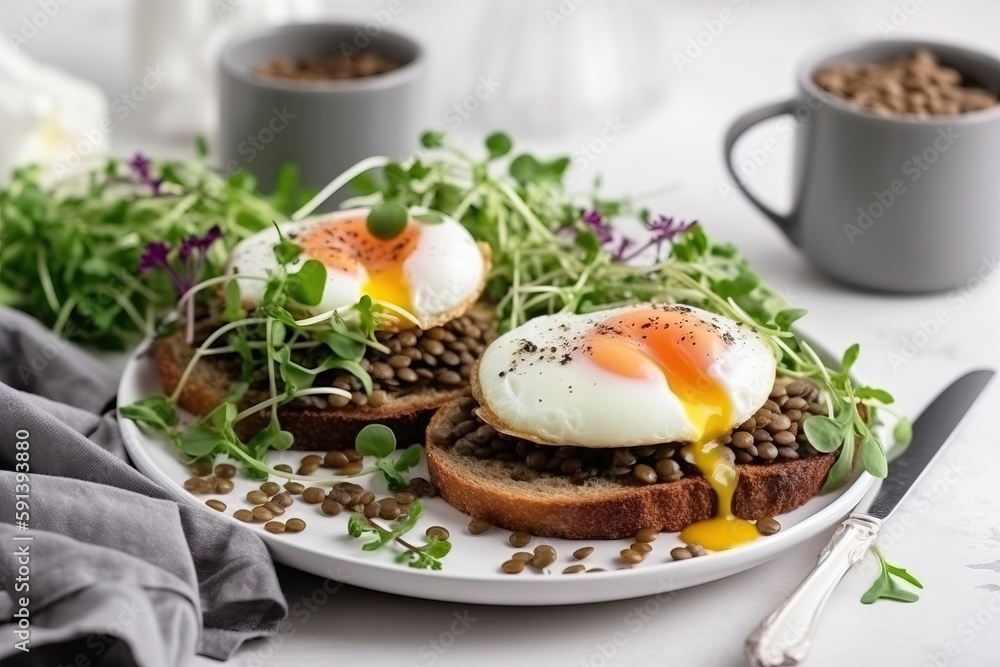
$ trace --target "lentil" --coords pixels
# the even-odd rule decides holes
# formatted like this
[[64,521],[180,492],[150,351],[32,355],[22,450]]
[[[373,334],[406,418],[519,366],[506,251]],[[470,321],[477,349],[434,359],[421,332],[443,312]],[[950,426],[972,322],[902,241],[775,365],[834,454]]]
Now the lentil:
[[335,500],[327,499],[322,502],[320,509],[326,516],[335,516],[344,511],[344,505]]
[[532,538],[530,534],[522,531],[518,531],[511,534],[509,538],[509,541],[511,545],[517,548],[523,547],[529,544]]
[[691,558],[692,554],[687,547],[674,547],[670,552],[671,558],[675,560],[683,560]]
[[425,532],[425,536],[429,539],[435,539],[441,541],[445,541],[450,538],[450,534],[448,530],[441,526],[430,526]]
[[508,574],[516,574],[522,572],[525,566],[525,562],[518,560],[509,560],[504,562],[501,567],[502,571]]
[[306,527],[306,523],[302,519],[296,518],[292,518],[287,521],[285,525],[286,532],[295,533],[302,532]]
[[263,506],[253,507],[251,511],[254,520],[260,522],[270,521],[274,516],[272,512]]
[[620,555],[621,559],[630,564],[635,564],[643,562],[645,555],[630,548],[621,550]]
[[294,495],[298,495],[302,493],[305,489],[304,485],[298,482],[290,481],[283,486],[290,494]]
[[781,527],[779,522],[772,518],[765,518],[757,520],[756,525],[758,531],[761,535],[768,536],[772,535],[780,531]]
[[260,485],[260,490],[265,493],[268,497],[273,496],[280,492],[281,488],[277,483],[271,482],[266,482]]
[[206,501],[207,506],[220,512],[224,512],[227,508],[226,504],[219,500],[215,499],[211,499]]
[[595,548],[589,546],[580,548],[573,552],[573,557],[578,560],[582,560],[593,554]]
[[214,467],[214,473],[216,477],[224,479],[232,479],[236,474],[237,471],[234,465],[222,463]]
[[565,568],[562,572],[564,574],[574,574],[583,572],[586,569],[584,565],[580,564],[572,565]]
[[265,524],[265,530],[274,534],[278,534],[282,533],[286,530],[286,526],[283,522],[277,521],[271,521]]
[[307,503],[312,504],[318,504],[322,502],[326,495],[323,489],[319,487],[308,487],[302,493],[302,500]]
[[238,520],[245,522],[249,522],[253,521],[253,516],[250,510],[241,509],[234,512],[233,516]]
[[267,494],[262,491],[258,490],[250,490],[246,496],[246,500],[250,503],[256,505],[261,505],[268,500]]

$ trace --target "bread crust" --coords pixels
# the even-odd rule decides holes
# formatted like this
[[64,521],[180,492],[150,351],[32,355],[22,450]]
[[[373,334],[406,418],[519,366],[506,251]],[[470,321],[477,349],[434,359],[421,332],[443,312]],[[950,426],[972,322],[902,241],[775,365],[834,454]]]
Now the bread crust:
[[[468,388],[435,389],[416,392],[398,397],[392,396],[380,407],[350,405],[340,408],[315,408],[292,406],[280,406],[278,413],[282,428],[294,435],[293,449],[313,451],[352,448],[358,432],[368,423],[381,423],[392,429],[400,446],[404,447],[422,440],[431,415],[438,407],[468,394]],[[236,370],[232,364],[215,358],[203,358],[190,375],[181,392],[178,403],[185,410],[200,415],[210,412],[224,400],[231,386]],[[175,390],[194,349],[185,342],[183,330],[157,340],[154,345],[153,355],[168,395]],[[236,434],[246,441],[268,424],[269,412],[262,411],[235,424]],[[250,406],[245,402],[240,409]]]
[[[699,476],[687,476],[677,481],[643,486],[628,486],[608,481],[591,482],[577,487],[564,478],[518,481],[512,476],[518,465],[454,454],[445,441],[456,414],[460,412],[460,401],[443,406],[431,419],[426,434],[426,454],[431,480],[445,500],[462,512],[509,530],[526,532],[540,536],[574,539],[617,539],[631,537],[645,527],[673,533],[694,522],[712,517],[716,508],[716,496],[705,479]],[[832,453],[803,459],[765,464],[739,464],[740,479],[734,498],[734,514],[752,520],[776,516],[796,509],[818,494],[835,457]]]

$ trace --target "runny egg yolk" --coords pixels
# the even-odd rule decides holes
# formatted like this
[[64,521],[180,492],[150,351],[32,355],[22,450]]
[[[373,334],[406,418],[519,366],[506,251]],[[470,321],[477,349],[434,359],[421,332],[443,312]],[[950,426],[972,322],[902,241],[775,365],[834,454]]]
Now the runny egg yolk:
[[366,278],[361,291],[373,299],[388,302],[406,310],[412,310],[410,290],[404,271],[404,263],[416,248],[420,237],[420,226],[410,223],[400,235],[387,240],[380,239],[370,234],[364,217],[317,226],[305,231],[297,240],[306,256],[318,260],[328,268],[354,274],[363,268]]
[[681,532],[680,538],[689,545],[700,545],[706,549],[721,550],[756,538],[758,532],[753,524],[735,516],[732,511],[732,502],[739,478],[738,468],[725,455],[723,446],[716,441],[731,427],[732,405],[726,391],[710,373],[711,365],[718,359],[726,344],[710,324],[681,310],[648,309],[610,318],[588,335],[585,348],[595,363],[616,375],[640,379],[662,377],[682,403],[686,413],[697,434],[689,449],[695,463],[717,495],[718,505],[715,517],[691,524]]

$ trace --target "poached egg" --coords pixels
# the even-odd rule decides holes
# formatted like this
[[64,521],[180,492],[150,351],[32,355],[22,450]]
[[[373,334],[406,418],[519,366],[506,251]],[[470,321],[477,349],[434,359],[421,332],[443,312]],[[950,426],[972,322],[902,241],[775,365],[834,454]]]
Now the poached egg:
[[[310,314],[318,314],[356,303],[364,295],[409,313],[421,329],[433,328],[460,315],[480,296],[488,270],[488,255],[459,222],[445,215],[439,223],[420,222],[411,216],[401,233],[387,240],[374,236],[367,227],[368,209],[353,209],[279,225],[282,235],[302,247],[302,255],[287,267],[293,273],[309,258],[320,262],[327,268],[326,283],[319,304],[301,308]],[[228,270],[242,276],[265,277],[280,266],[273,249],[280,241],[278,231],[272,227],[257,233],[236,245],[231,254]],[[261,280],[237,279],[244,305],[250,307],[260,302],[266,285]]]
[[684,456],[698,467],[718,496],[717,517],[691,525],[680,534],[683,541],[717,550],[757,537],[755,526],[732,515],[732,498],[738,482],[738,470],[717,440],[754,414],[768,398],[775,379],[776,359],[769,347],[756,335],[727,318],[688,306],[647,304],[579,315],[561,314],[536,318],[500,337],[484,352],[473,380],[473,391],[480,403],[479,416],[503,433],[545,445],[568,445],[591,448],[630,447],[672,442],[687,443]]

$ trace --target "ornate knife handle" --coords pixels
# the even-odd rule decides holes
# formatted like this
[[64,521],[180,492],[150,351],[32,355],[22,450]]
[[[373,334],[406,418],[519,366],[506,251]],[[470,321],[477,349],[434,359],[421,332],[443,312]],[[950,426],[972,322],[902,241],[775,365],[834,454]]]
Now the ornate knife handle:
[[853,513],[838,528],[820,555],[816,567],[782,605],[763,621],[747,639],[745,650],[746,655],[752,667],[782,667],[798,665],[806,657],[816,623],[831,593],[850,568],[862,559],[874,542],[882,523],[877,518]]

